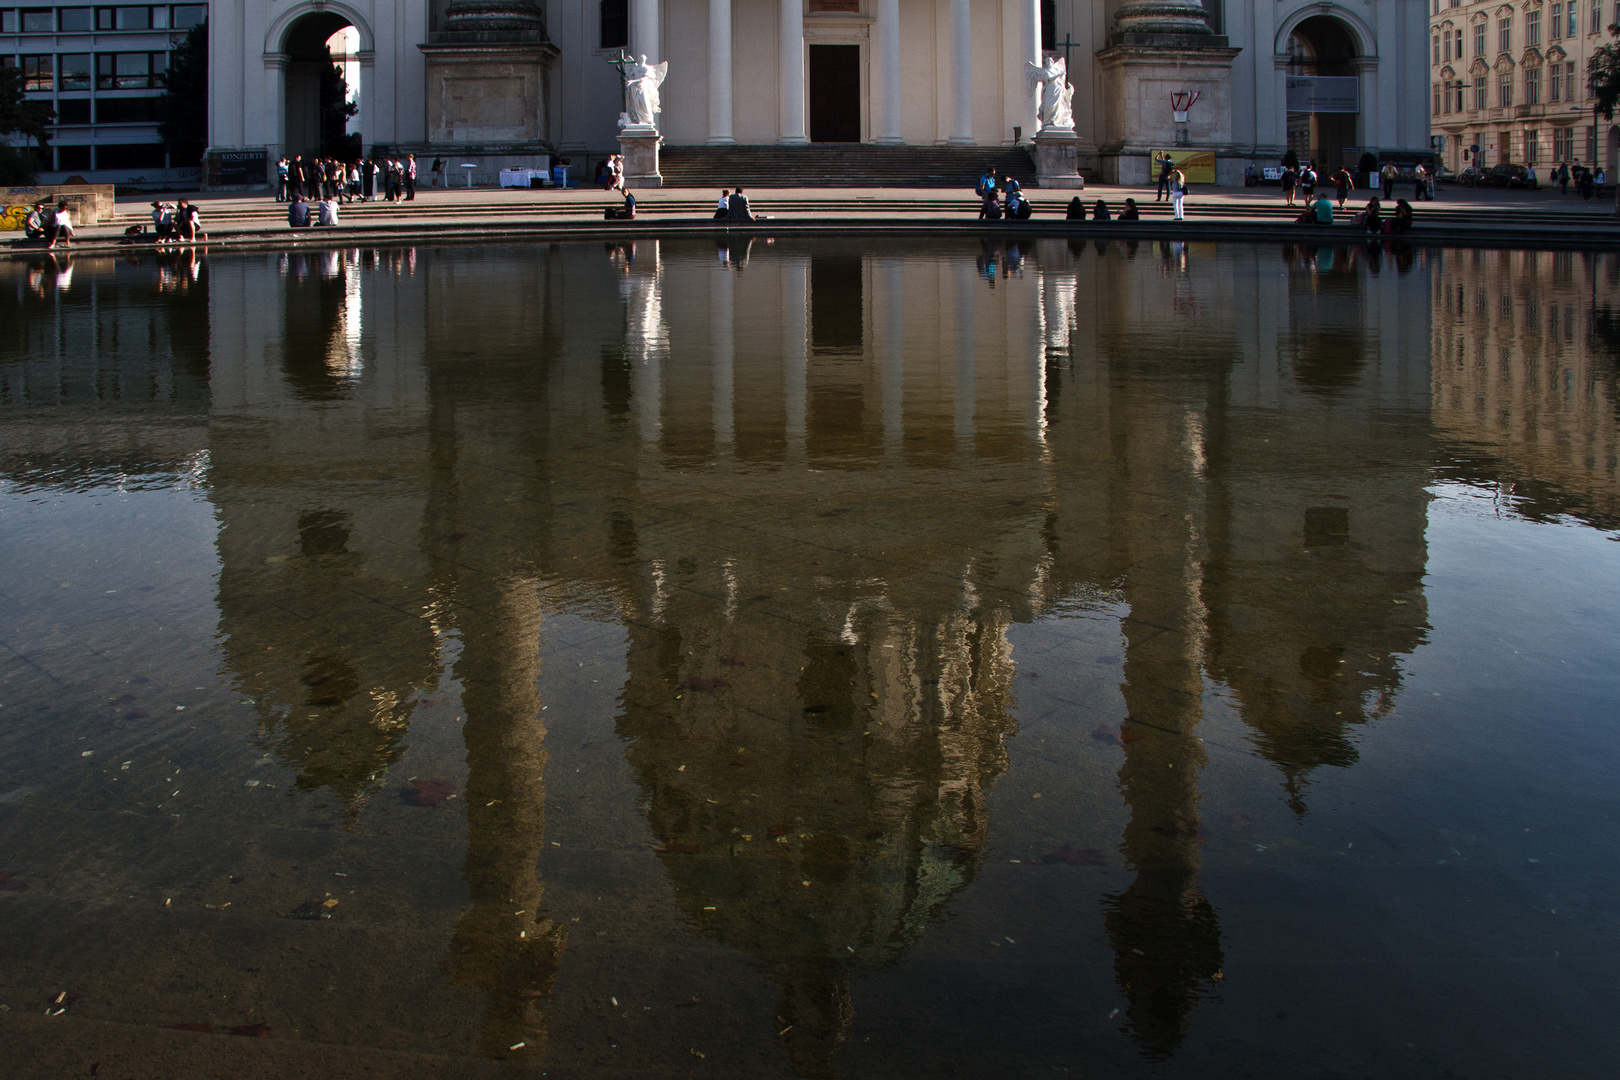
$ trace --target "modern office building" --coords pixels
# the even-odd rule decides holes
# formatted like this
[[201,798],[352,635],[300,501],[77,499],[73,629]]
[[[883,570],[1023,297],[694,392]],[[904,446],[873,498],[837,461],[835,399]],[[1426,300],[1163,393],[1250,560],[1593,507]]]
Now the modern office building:
[[198,3],[107,7],[71,5],[0,8],[0,62],[22,66],[29,95],[52,103],[57,119],[41,180],[52,184],[76,175],[90,182],[178,182],[198,177],[198,168],[172,162],[158,136],[156,106],[172,48],[190,28],[207,20],[208,5]]
[[1575,161],[1589,164],[1599,159],[1612,171],[1620,148],[1620,128],[1594,115],[1586,68],[1596,48],[1612,40],[1606,28],[1620,21],[1620,3],[1615,0],[1536,0],[1515,5],[1493,0],[1430,0],[1430,104],[1433,134],[1444,139],[1440,157],[1451,170],[1509,162],[1535,166],[1543,180],[1548,166]]

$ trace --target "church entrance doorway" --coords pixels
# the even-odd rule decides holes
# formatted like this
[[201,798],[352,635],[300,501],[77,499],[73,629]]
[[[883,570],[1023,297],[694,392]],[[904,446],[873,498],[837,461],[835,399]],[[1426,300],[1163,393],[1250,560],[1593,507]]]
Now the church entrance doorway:
[[355,56],[358,33],[344,17],[330,12],[315,12],[298,19],[287,31],[282,49],[286,56],[284,86],[284,152],[287,156],[330,157],[346,161],[359,159],[362,139],[358,133],[350,133],[359,98],[359,62]]
[[860,46],[812,44],[808,46],[809,74],[809,134],[812,142],[860,142],[861,131]]
[[1360,102],[1358,51],[1355,37],[1341,20],[1318,14],[1302,21],[1289,36],[1287,73],[1289,77],[1286,125],[1288,144],[1302,162],[1313,160],[1330,172],[1342,166],[1355,170],[1359,153],[1357,136]]

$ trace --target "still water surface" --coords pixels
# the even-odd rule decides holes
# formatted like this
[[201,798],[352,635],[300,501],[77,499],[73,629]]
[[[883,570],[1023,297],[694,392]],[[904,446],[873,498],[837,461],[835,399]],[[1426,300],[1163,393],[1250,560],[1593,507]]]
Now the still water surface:
[[[1620,700],[1619,257],[1600,255],[1176,245],[759,242],[729,249],[704,242],[41,261],[0,265],[0,998],[13,1061],[47,1076],[165,1059],[242,1074],[275,1044],[280,1075],[393,1075],[488,1074],[763,1076],[1611,1076],[1620,953],[1616,720]],[[75,995],[48,1028],[37,1017],[61,990]]]

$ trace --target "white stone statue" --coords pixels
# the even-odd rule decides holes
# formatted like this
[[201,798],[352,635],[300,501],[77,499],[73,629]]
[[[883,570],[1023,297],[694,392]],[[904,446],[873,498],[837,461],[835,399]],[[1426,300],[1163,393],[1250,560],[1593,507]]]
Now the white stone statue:
[[1032,61],[1027,63],[1027,79],[1032,84],[1040,83],[1040,102],[1038,108],[1038,121],[1040,128],[1073,129],[1072,100],[1075,90],[1066,79],[1066,62],[1062,57],[1052,56],[1046,59],[1043,65]]
[[667,74],[668,61],[650,65],[643,54],[638,61],[626,65],[624,71],[626,87],[627,109],[620,117],[620,127],[632,125],[651,127],[656,126],[656,117],[660,110],[660,87]]

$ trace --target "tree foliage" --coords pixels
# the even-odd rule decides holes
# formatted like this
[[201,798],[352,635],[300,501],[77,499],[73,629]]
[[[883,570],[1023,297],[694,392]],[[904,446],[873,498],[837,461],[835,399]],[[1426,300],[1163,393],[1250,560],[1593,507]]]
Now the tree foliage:
[[55,118],[54,108],[46,101],[27,99],[23,68],[0,63],[0,137],[21,134],[42,148],[49,143],[49,126]]
[[175,165],[188,166],[200,164],[208,143],[208,71],[209,67],[207,22],[189,29],[183,42],[172,51],[168,70],[163,78],[164,93],[159,100],[159,136],[168,149]]
[[350,134],[347,130],[348,122],[359,110],[358,103],[350,100],[348,87],[341,66],[330,62],[322,65],[319,88],[321,156],[343,161],[352,161],[360,158],[361,138],[359,134]]

